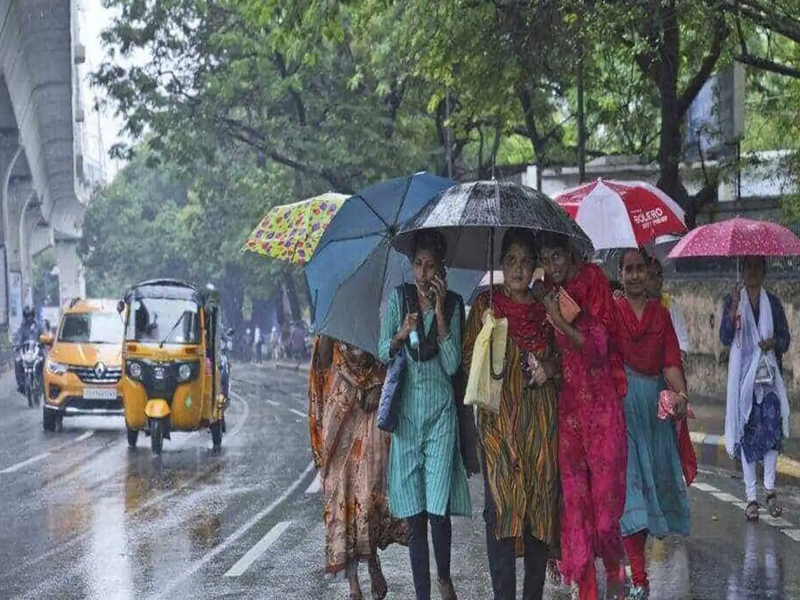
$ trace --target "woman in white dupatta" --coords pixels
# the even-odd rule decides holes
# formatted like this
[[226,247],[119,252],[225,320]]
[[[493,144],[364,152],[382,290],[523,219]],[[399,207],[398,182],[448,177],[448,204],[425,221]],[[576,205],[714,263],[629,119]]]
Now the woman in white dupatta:
[[764,462],[764,483],[767,507],[771,515],[776,518],[783,513],[775,491],[776,468],[782,438],[789,436],[789,406],[782,375],[782,355],[789,349],[790,335],[784,309],[779,299],[762,288],[766,274],[766,261],[760,257],[748,257],[744,264],[744,287],[725,298],[723,319],[720,328],[720,339],[730,350],[728,372],[725,432],[726,448],[730,456],[741,459],[746,489],[747,501],[746,517],[751,521],[758,520],[759,507],[756,484],[756,462]]

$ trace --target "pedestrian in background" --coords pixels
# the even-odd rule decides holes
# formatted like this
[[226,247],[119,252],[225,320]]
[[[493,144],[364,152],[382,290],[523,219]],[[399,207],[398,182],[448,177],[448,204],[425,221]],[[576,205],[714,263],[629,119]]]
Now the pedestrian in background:
[[783,437],[788,437],[790,412],[788,399],[782,375],[782,357],[788,351],[791,339],[785,312],[781,301],[763,288],[766,277],[766,260],[762,257],[747,257],[744,262],[743,275],[744,285],[740,290],[738,286],[724,300],[723,317],[720,324],[720,341],[729,349],[725,431],[726,448],[730,456],[741,459],[747,499],[746,518],[751,522],[759,519],[759,507],[756,483],[756,463],[763,460],[765,499],[770,515],[776,518],[782,514],[782,507],[778,500],[775,486],[778,457]]

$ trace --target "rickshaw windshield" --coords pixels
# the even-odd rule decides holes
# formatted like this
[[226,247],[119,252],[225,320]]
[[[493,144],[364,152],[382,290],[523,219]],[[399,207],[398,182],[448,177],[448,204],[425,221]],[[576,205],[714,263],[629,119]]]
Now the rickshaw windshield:
[[126,341],[134,341],[148,343],[183,344],[199,344],[201,340],[201,332],[198,305],[191,300],[163,298],[142,298],[135,300],[131,303],[125,337]]

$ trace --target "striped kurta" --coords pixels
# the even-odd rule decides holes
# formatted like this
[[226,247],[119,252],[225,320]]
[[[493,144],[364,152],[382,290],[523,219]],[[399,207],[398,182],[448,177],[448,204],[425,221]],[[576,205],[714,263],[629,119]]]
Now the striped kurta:
[[[496,413],[478,409],[478,428],[481,440],[485,470],[497,514],[495,538],[521,538],[526,529],[535,537],[549,545],[553,554],[559,551],[559,519],[561,496],[557,459],[557,387],[552,380],[541,386],[528,387],[522,367],[523,355],[513,336],[513,332],[509,332],[500,412]],[[466,325],[463,362],[465,370],[469,371],[475,341],[482,327],[482,314],[489,306],[488,294],[482,294],[475,300]],[[554,356],[552,327],[545,320],[543,308],[536,306],[542,314],[540,331],[542,348],[535,353],[539,360],[550,360]]]
[[[461,355],[460,315],[454,310],[446,339],[439,340],[439,353],[428,362],[417,362],[409,355],[403,378],[403,389],[399,412],[399,422],[393,434],[390,451],[388,491],[390,512],[397,518],[407,518],[425,512],[441,516],[448,514],[462,516],[471,516],[471,506],[466,473],[459,449],[459,430],[451,378],[460,365]],[[381,329],[380,358],[385,364],[390,361],[390,342],[401,327],[401,313],[400,294],[396,291],[390,296]],[[435,315],[432,310],[422,315],[425,332],[435,328]]]

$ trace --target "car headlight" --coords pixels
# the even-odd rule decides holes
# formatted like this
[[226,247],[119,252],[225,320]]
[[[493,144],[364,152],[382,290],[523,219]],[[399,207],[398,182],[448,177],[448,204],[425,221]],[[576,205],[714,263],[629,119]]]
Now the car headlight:
[[182,364],[179,368],[178,374],[181,381],[185,381],[191,378],[192,374],[192,370],[189,364]]
[[135,379],[140,379],[142,375],[142,367],[138,362],[133,362],[129,364],[129,374]]
[[54,374],[58,375],[65,374],[68,370],[68,365],[48,360],[47,363],[47,367],[48,371]]

